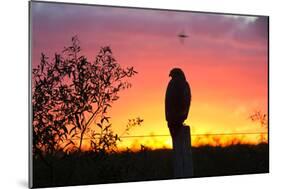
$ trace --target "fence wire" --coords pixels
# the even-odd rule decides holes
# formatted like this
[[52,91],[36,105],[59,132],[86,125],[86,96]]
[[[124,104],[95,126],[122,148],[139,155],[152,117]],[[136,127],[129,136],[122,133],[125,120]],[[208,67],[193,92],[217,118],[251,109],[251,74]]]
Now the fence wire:
[[[195,137],[206,136],[206,137],[213,136],[223,136],[240,135],[268,135],[268,132],[246,132],[244,133],[217,133],[201,134],[191,134],[191,137]],[[123,138],[145,138],[162,137],[169,137],[172,135],[166,134],[161,134],[159,135],[131,135],[119,136],[118,138],[122,139]],[[93,138],[86,137],[82,139],[85,140],[89,140]],[[77,139],[71,139],[73,140],[77,140],[81,138],[75,138]]]

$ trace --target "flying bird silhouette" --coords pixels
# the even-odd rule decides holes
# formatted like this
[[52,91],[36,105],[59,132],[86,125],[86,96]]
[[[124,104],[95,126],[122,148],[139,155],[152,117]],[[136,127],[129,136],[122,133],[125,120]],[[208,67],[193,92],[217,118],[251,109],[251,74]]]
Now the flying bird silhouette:
[[179,38],[181,43],[184,44],[184,42],[185,38],[186,38],[190,37],[184,33],[186,32],[183,31],[177,35]]

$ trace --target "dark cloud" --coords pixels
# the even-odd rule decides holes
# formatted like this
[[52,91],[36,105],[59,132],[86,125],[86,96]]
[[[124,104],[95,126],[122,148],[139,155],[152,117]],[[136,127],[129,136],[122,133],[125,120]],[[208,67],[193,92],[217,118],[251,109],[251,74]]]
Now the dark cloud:
[[41,3],[33,2],[33,25],[35,26],[34,30],[45,30],[49,32],[56,32],[64,30],[76,31],[78,28],[81,32],[89,30],[103,32],[121,32],[130,33],[151,34],[167,36],[177,33],[184,29],[194,35],[199,35],[204,37],[223,38],[227,38],[232,37],[236,40],[241,42],[254,40],[254,41],[267,39],[267,19],[264,17],[259,17],[253,22],[247,22],[247,17],[240,16],[238,19],[234,17],[215,14],[211,14],[187,12],[181,12],[161,11],[138,9],[113,8],[107,7],[101,7],[77,5]]
[[[32,18],[34,46],[36,50],[41,49],[42,52],[50,43],[57,43],[57,49],[61,49],[58,44],[67,44],[71,36],[78,34],[81,40],[89,43],[90,39],[100,45],[104,45],[110,43],[114,44],[118,43],[128,48],[134,42],[168,44],[170,39],[176,39],[179,32],[183,30],[191,37],[188,40],[190,46],[201,51],[207,50],[217,52],[228,52],[232,51],[239,52],[243,52],[243,54],[260,54],[261,49],[267,49],[267,38],[268,34],[267,27],[268,22],[267,17],[254,17],[191,12],[158,11],[147,9],[133,9],[92,6],[32,2]],[[141,49],[143,44],[139,44]],[[87,44],[90,46],[94,44]]]

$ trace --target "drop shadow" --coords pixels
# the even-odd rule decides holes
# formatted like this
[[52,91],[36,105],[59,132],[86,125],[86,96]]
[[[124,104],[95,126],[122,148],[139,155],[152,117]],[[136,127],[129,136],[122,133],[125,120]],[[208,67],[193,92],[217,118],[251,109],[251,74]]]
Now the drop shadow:
[[21,186],[23,188],[29,188],[28,183],[29,182],[25,180],[21,180],[19,181],[18,182],[19,186]]

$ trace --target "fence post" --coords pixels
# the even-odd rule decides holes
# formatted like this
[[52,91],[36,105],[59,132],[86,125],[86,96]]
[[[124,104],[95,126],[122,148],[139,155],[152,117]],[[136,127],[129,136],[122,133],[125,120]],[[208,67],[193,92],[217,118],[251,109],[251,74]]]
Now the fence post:
[[174,158],[174,177],[177,178],[192,177],[193,175],[193,164],[192,159],[191,142],[190,127],[188,126],[183,126],[179,131],[179,132],[175,138],[175,141],[173,141],[174,145],[173,144]]

